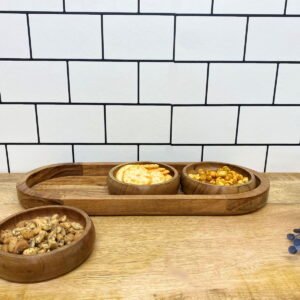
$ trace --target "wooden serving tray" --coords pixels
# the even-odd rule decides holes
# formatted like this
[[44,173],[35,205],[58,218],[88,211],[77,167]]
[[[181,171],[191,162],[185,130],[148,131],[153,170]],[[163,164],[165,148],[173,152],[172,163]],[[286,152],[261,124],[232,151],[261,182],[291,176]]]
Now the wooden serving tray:
[[[68,163],[47,166],[35,170],[27,174],[23,180],[17,184],[17,190],[19,201],[24,208],[29,208],[46,205],[65,205],[77,207],[85,211],[90,215],[238,215],[252,212],[257,210],[265,205],[268,197],[269,187],[269,181],[265,175],[251,170],[255,175],[257,183],[257,187],[250,191],[238,194],[220,195],[190,195],[184,194],[180,191],[175,195],[109,195],[106,183],[106,178],[109,170],[118,163]],[[168,163],[177,169],[180,173],[186,163]]]

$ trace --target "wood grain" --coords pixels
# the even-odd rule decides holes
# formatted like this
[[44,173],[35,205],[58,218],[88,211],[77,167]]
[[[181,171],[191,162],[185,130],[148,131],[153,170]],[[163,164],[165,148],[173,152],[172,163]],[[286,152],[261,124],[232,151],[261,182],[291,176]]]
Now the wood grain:
[[[45,299],[81,299],[85,300],[90,299],[153,299],[157,300],[206,299],[260,300],[287,299],[296,300],[300,299],[300,256],[292,256],[287,253],[288,242],[284,236],[294,228],[300,227],[300,208],[298,188],[300,183],[300,174],[269,174],[271,189],[268,204],[262,209],[250,215],[219,217],[199,216],[173,217],[93,217],[97,234],[97,238],[94,251],[85,263],[75,270],[59,278],[42,283],[30,284],[17,284],[0,280],[0,299],[22,299],[26,300]],[[21,210],[15,190],[15,184],[21,175],[0,175],[1,219]],[[276,193],[271,192],[274,185]]]
[[38,217],[51,216],[55,214],[62,216],[66,215],[69,220],[80,223],[84,229],[82,236],[77,241],[49,253],[38,255],[30,256],[8,253],[0,250],[0,277],[10,281],[27,283],[38,282],[54,278],[66,273],[72,270],[82,263],[90,254],[93,249],[95,238],[95,231],[94,226],[90,218],[82,211],[75,208],[64,206],[45,206],[43,207],[35,208],[17,213],[0,222],[0,230],[14,229],[17,223],[24,220],[30,220]]
[[[263,174],[252,171],[256,178],[257,187],[250,191],[238,194],[224,195],[187,195],[180,192],[175,195],[110,195],[107,190],[106,181],[107,173],[117,164],[109,163],[78,163],[74,164],[62,164],[45,167],[33,171],[26,175],[24,179],[17,184],[18,195],[20,202],[24,208],[29,208],[43,205],[58,204],[62,204],[77,207],[85,211],[90,215],[235,215],[249,213],[254,211],[264,206],[268,197],[269,185],[269,181]],[[169,163],[180,173],[186,164],[182,163]]]

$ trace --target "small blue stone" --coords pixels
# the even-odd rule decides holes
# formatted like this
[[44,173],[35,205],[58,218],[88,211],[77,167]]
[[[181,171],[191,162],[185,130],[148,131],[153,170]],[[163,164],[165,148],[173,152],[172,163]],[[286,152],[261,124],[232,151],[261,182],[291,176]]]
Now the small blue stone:
[[297,248],[295,246],[291,246],[288,248],[288,252],[291,254],[296,254],[297,252]]
[[290,233],[288,234],[287,235],[287,239],[291,241],[295,239],[295,235],[291,233]]

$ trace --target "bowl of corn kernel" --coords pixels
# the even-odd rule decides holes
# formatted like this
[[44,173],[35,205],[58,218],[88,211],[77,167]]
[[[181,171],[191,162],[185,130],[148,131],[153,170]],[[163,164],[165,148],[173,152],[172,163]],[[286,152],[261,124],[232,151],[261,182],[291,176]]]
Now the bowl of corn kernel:
[[181,183],[183,192],[187,194],[234,194],[249,191],[256,187],[256,182],[254,174],[246,168],[231,164],[220,162],[201,162],[199,163],[193,163],[186,166],[182,172]]
[[118,165],[110,170],[107,179],[107,183],[110,194],[124,195],[145,194],[143,195],[168,194],[176,194],[179,188],[180,179],[177,170],[171,166],[162,163],[146,162],[135,162],[131,163],[127,163]]

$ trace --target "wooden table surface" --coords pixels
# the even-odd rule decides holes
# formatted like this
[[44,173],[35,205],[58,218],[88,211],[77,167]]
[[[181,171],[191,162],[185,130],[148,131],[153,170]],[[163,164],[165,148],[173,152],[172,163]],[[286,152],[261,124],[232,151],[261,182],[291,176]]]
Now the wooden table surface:
[[[286,237],[287,233],[300,226],[300,173],[270,174],[271,188],[268,205],[257,212],[247,215],[228,217],[205,217],[201,216],[183,217],[93,217],[97,235],[95,248],[90,258],[77,269],[59,278],[36,284],[19,284],[7,282],[0,279],[0,299],[148,299],[261,299],[300,299],[300,255],[289,255],[287,249],[290,244]],[[18,202],[14,184],[23,176],[19,174],[0,174],[0,198],[1,204],[0,219],[22,210]]]

